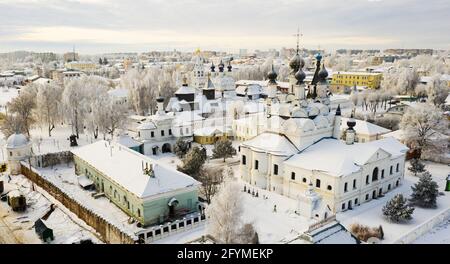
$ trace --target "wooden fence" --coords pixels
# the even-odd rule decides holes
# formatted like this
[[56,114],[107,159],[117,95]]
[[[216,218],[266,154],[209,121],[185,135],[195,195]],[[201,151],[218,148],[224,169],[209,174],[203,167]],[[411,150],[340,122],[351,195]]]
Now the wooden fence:
[[109,222],[101,216],[92,211],[65,193],[59,188],[49,181],[40,176],[37,172],[32,169],[30,170],[27,163],[21,163],[21,173],[34,183],[43,189],[55,198],[87,224],[96,230],[101,236],[104,242],[116,244],[131,244],[139,242],[137,236],[131,236]]

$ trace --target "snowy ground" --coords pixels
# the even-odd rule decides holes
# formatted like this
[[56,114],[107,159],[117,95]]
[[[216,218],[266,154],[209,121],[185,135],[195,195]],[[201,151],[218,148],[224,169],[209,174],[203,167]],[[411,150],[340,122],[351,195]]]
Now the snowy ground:
[[[352,223],[358,223],[374,227],[382,225],[385,236],[383,243],[392,243],[421,224],[432,218],[450,207],[450,195],[447,191],[444,196],[438,196],[438,209],[425,209],[416,207],[411,221],[402,224],[390,223],[382,216],[382,208],[390,198],[401,192],[407,199],[411,193],[411,186],[418,181],[418,177],[414,176],[407,170],[403,184],[399,187],[386,194],[385,196],[361,205],[351,210],[342,213],[338,213],[337,218],[348,229]],[[450,167],[446,165],[428,162],[426,164],[426,169],[430,171],[433,176],[433,178],[439,185],[440,191],[444,191],[445,179],[450,171]],[[450,239],[450,232],[448,232],[446,238],[442,237],[441,239]],[[406,167],[408,167],[410,163],[406,163]]]
[[4,177],[5,187],[5,193],[14,190],[20,190],[26,197],[28,206],[26,212],[15,212],[8,206],[6,202],[0,201],[0,220],[2,227],[0,230],[0,243],[19,243],[36,244],[43,243],[35,232],[34,225],[35,221],[43,216],[49,211],[51,204],[55,204],[56,208],[51,214],[46,221],[49,228],[53,229],[54,240],[49,243],[54,244],[60,244],[77,242],[82,239],[89,239],[96,243],[102,243],[98,238],[94,230],[73,214],[42,189],[36,187],[34,192],[32,189],[32,183],[22,175],[12,176],[9,184],[7,177]]
[[450,244],[450,219],[448,219],[442,223],[434,228],[429,232],[415,241],[414,240],[413,244]]
[[91,196],[92,192],[82,189],[78,184],[77,177],[74,171],[73,163],[68,165],[59,165],[52,168],[40,168],[39,170],[42,176],[57,186],[66,193],[73,197],[82,204],[93,211],[102,216],[114,225],[130,234],[132,234],[143,229],[136,227],[136,223],[130,225],[129,221],[130,217],[115,205],[106,197],[101,197],[96,199]]

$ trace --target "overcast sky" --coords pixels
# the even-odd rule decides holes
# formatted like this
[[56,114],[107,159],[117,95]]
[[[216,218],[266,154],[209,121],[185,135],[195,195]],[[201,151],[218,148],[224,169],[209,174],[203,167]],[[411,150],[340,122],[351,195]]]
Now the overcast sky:
[[79,53],[94,53],[160,50],[192,50],[198,47],[203,50],[210,49],[228,51],[236,51],[240,48],[246,48],[250,50],[287,47],[295,47],[295,34],[299,25],[303,34],[301,42],[305,48],[315,48],[320,47],[329,50],[340,48],[425,48],[450,49],[450,0],[254,0],[135,0],[131,1],[111,0],[0,0],[0,52],[23,50],[64,52],[72,49],[73,44]]

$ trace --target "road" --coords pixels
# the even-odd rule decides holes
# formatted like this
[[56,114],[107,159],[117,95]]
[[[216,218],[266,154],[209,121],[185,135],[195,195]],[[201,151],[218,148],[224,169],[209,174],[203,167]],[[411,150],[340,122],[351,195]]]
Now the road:
[[13,232],[5,222],[1,216],[0,217],[0,244],[17,244],[21,242],[15,237]]

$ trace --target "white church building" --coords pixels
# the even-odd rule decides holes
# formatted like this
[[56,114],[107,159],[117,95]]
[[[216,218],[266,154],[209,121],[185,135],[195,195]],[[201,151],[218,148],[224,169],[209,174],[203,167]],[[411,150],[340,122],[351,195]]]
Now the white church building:
[[[358,144],[355,128],[357,122],[352,118],[343,120],[340,107],[335,111],[331,111],[326,69],[321,63],[322,55],[316,54],[317,65],[313,80],[308,86],[304,83],[305,75],[302,70],[304,62],[297,52],[290,62],[291,70],[289,95],[277,93],[276,74],[274,70],[268,73],[268,97],[266,101],[266,123],[264,132],[241,144],[239,148],[241,177],[248,184],[299,200],[297,213],[307,217],[321,220],[339,212],[349,209],[376,198],[400,185],[404,177],[404,165],[406,152],[408,148],[392,137]],[[345,136],[342,141],[342,125],[346,125]]]

